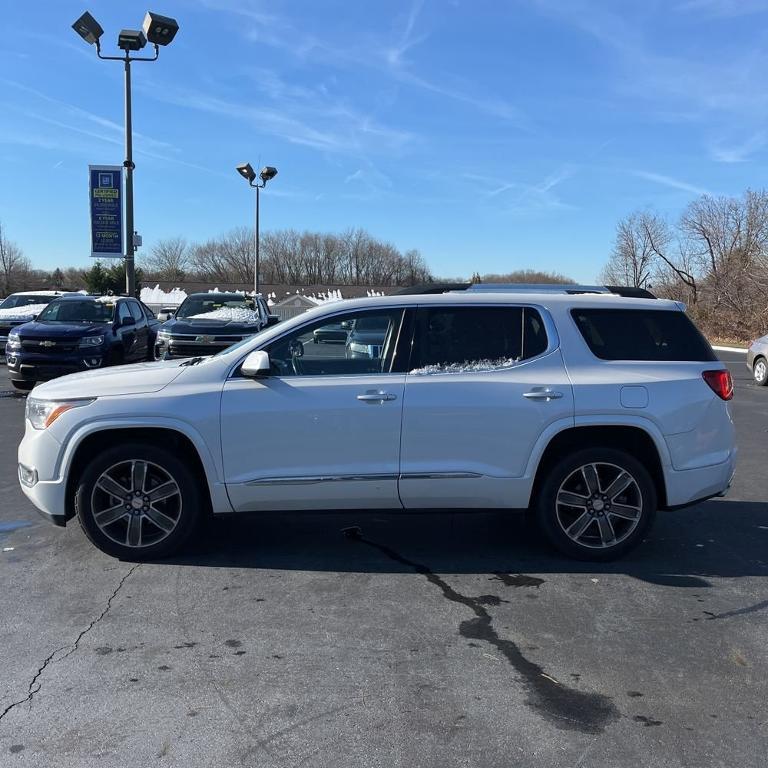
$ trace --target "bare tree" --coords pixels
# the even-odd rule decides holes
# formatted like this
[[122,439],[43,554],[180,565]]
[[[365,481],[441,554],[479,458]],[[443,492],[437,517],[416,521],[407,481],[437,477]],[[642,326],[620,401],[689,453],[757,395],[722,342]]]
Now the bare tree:
[[182,281],[190,266],[189,250],[187,242],[183,237],[175,237],[158,241],[152,249],[151,255],[143,260],[143,267],[148,276],[157,279],[173,281]]
[[656,227],[648,222],[650,214],[634,212],[618,222],[612,254],[608,263],[602,271],[601,279],[605,284],[638,287],[645,287],[650,279],[655,255],[648,232]]
[[20,248],[13,242],[7,239],[2,223],[0,223],[0,294],[6,295],[22,288],[31,270],[31,265],[29,261],[23,254]]

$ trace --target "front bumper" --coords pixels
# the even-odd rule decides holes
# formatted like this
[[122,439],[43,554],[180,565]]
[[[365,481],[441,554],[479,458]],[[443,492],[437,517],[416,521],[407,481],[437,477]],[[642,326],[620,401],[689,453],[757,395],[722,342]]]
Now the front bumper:
[[18,463],[35,473],[37,480],[31,487],[20,481],[20,485],[24,494],[34,505],[44,518],[57,525],[64,525],[73,512],[66,502],[66,476],[60,476],[61,463],[64,448],[53,436],[50,430],[35,430],[26,422],[24,436],[18,448]]
[[22,353],[9,353],[6,357],[6,361],[9,378],[15,381],[26,381],[33,382],[50,380],[64,375],[97,369],[103,367],[106,357],[100,348],[91,352],[86,352],[82,354],[53,357],[46,357],[39,355],[30,355]]

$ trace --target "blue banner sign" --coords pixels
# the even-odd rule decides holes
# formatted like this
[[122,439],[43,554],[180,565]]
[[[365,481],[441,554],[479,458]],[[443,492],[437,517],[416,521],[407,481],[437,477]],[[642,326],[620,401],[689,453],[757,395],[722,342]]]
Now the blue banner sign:
[[97,166],[89,165],[90,224],[91,230],[91,257],[119,258],[123,256],[122,210],[122,166]]

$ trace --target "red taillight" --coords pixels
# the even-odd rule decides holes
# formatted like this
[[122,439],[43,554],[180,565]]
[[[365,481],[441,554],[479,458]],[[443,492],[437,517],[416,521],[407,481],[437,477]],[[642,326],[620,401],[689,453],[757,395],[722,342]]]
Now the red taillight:
[[722,399],[727,401],[733,398],[734,390],[732,378],[729,370],[710,370],[702,372],[702,377],[714,392]]

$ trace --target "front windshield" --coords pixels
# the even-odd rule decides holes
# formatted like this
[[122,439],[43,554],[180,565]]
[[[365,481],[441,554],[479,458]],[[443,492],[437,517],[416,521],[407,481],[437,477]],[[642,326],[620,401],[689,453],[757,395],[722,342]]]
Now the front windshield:
[[33,305],[49,304],[53,297],[49,295],[32,295],[26,294],[24,295],[13,295],[9,296],[0,303],[0,309],[18,308]]
[[189,318],[214,313],[224,314],[220,310],[243,310],[255,312],[255,305],[253,299],[245,297],[219,297],[214,294],[209,297],[192,296],[185,299],[176,314],[177,319]]
[[107,323],[113,320],[115,308],[114,303],[90,300],[59,300],[51,303],[42,311],[37,320],[42,322],[73,323]]

